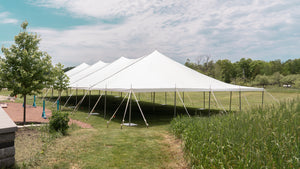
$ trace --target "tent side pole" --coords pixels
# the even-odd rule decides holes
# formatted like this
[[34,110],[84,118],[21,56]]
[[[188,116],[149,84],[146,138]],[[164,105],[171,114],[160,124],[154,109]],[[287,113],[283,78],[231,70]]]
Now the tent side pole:
[[263,110],[264,98],[264,89],[262,92],[262,108]]
[[77,100],[78,102],[77,98],[78,100],[77,96],[78,98],[78,89],[76,87],[76,100],[75,98],[76,102],[75,101],[76,104],[74,105],[77,105]]
[[107,97],[107,91],[105,89],[105,93],[104,104],[104,120],[106,116],[106,103],[107,99],[106,101]]
[[92,114],[100,100],[102,96],[101,94],[98,99],[90,112],[88,117],[90,117],[91,113]]
[[183,96],[182,99],[184,104],[184,92],[182,92]]
[[178,90],[178,94],[179,98],[181,101],[183,105],[185,110],[189,117],[190,117],[190,114],[189,114],[187,109],[183,101],[183,100],[180,95],[180,92]]
[[108,126],[110,122],[114,117],[117,112],[126,98],[128,94],[129,93],[127,93],[118,107],[109,120],[108,122],[107,120],[107,129],[108,127]]
[[203,105],[204,107],[203,108],[205,109],[205,90],[203,93]]
[[153,109],[152,113],[156,112],[155,111],[155,92],[153,92]]
[[174,117],[176,117],[176,91],[175,89],[174,96]]
[[125,109],[122,121],[121,126],[121,130],[122,128],[123,124],[124,126],[125,118],[126,114],[129,102],[129,98],[131,97],[131,92],[130,92],[128,97]]
[[211,103],[211,91],[209,91],[209,114],[210,116]]
[[230,98],[229,111],[231,111],[232,98],[232,91],[230,91]]
[[167,105],[167,93],[165,91],[165,105]]
[[241,91],[239,91],[239,109],[241,112]]
[[89,90],[89,100],[88,107],[88,111],[90,111],[90,107],[91,97],[91,90]]
[[131,120],[132,106],[132,94],[130,94],[129,101],[129,126],[131,126]]
[[147,127],[148,129],[148,125],[149,126],[145,117],[139,103],[136,96],[134,92],[132,90],[132,93],[135,98],[137,104],[142,116]]

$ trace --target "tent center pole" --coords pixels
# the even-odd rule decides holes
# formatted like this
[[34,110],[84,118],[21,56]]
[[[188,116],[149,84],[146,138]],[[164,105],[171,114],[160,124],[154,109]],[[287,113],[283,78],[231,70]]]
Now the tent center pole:
[[232,98],[232,91],[230,91],[230,98],[229,111],[231,111]]
[[241,112],[241,91],[239,91],[239,109]]

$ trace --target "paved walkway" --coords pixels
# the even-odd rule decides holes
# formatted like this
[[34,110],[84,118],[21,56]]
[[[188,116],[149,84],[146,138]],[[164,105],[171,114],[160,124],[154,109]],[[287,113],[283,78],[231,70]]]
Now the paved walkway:
[[[47,109],[45,109],[45,112],[47,119],[42,118],[43,107],[35,107],[28,105],[27,104],[26,111],[26,122],[31,123],[48,123],[49,121],[49,119],[48,119],[51,115],[52,114],[51,110]],[[19,124],[23,122],[23,104],[21,103],[16,103],[10,102],[12,103],[6,103],[7,105],[7,107],[2,109],[10,116],[10,117],[14,122]],[[89,124],[76,120],[70,119],[69,125],[73,123],[74,123],[83,128],[91,128],[93,127]]]

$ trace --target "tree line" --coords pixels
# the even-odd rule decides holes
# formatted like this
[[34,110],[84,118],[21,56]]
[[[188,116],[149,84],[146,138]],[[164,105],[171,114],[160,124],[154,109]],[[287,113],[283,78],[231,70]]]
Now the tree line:
[[218,60],[215,62],[211,60],[209,56],[205,56],[195,62],[191,62],[189,58],[185,63],[185,66],[189,67],[199,72],[225,82],[229,83],[254,86],[255,85],[263,85],[261,86],[270,85],[277,85],[279,86],[286,85],[289,87],[293,85],[300,87],[300,59],[290,59],[284,62],[280,60],[267,61],[247,59],[243,58],[236,62],[232,62],[227,59],[222,60]]

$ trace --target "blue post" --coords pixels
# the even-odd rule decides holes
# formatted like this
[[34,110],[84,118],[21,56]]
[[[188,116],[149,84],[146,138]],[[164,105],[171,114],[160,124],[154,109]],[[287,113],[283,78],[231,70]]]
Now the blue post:
[[43,100],[43,107],[42,118],[46,119],[47,118],[45,114],[45,100]]
[[59,111],[59,100],[57,100],[57,111]]
[[34,98],[33,107],[37,108],[36,107],[36,96],[34,94]]

